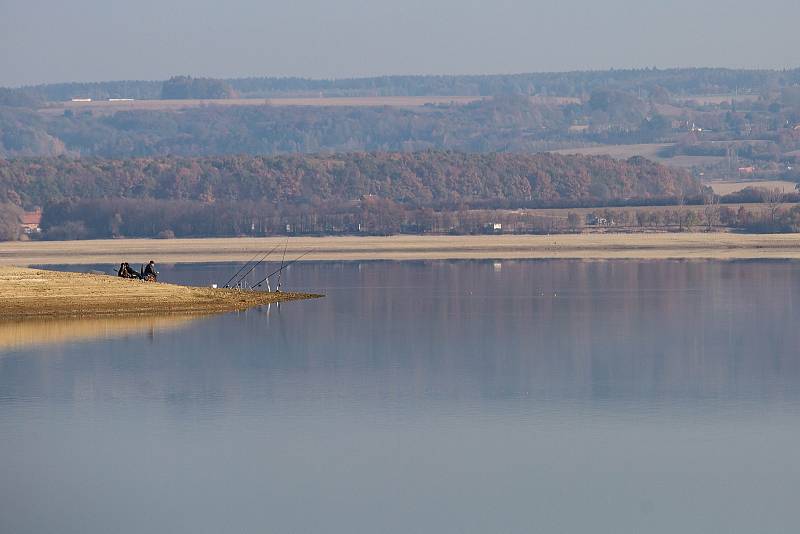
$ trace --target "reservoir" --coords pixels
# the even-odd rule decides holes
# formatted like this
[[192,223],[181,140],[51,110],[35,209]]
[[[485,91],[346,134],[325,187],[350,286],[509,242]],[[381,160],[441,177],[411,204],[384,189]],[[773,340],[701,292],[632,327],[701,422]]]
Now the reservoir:
[[[793,533],[800,521],[800,333],[800,263],[785,261],[505,261],[300,262],[284,273],[283,289],[324,293],[326,297],[207,317],[158,319],[133,316],[111,320],[0,323],[0,533],[346,533],[527,533],[531,532],[656,533]],[[225,282],[239,264],[160,265],[162,281],[203,286]],[[270,264],[251,274],[256,281],[274,268]],[[60,266],[62,270],[87,271],[86,266]],[[88,266],[109,273],[110,265]]]

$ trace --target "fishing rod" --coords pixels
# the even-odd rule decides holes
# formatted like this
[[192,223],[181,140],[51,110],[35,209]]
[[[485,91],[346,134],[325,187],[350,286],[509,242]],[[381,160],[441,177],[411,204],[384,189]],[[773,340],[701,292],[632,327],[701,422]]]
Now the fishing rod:
[[224,288],[228,288],[231,282],[253,261],[258,257],[261,252],[257,252],[253,257],[244,264],[241,267],[223,286]]
[[254,264],[246,273],[238,278],[235,284],[236,285],[240,283],[260,264],[274,251],[279,247],[278,243],[277,245],[264,254],[259,261]]
[[281,284],[281,280],[284,264],[285,266],[285,258],[286,252],[288,245],[288,236],[286,242],[284,249],[283,256],[281,262],[281,268],[278,273],[278,281],[276,285],[276,291],[280,291]]
[[260,286],[265,282],[267,282],[269,278],[278,273],[282,271],[291,265],[297,262],[304,257],[311,253],[315,249],[310,249],[298,257],[282,266],[281,268],[274,271],[268,275],[263,279],[252,287],[254,289]]

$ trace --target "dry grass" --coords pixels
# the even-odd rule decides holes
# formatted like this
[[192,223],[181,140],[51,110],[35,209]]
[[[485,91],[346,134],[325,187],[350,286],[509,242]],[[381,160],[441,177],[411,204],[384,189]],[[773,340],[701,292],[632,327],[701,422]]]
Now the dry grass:
[[797,184],[793,182],[780,180],[774,180],[754,181],[712,181],[705,184],[713,189],[716,194],[725,195],[737,192],[749,187],[771,189],[769,190],[778,189],[785,193],[794,192]]
[[98,316],[117,315],[202,314],[241,310],[260,305],[281,301],[309,298],[314,295],[291,293],[274,293],[190,287],[158,283],[146,283],[136,280],[121,279],[114,276],[57,272],[14,267],[2,267],[0,271],[0,316],[6,318],[40,316]]
[[[293,258],[308,250],[314,250],[302,260],[380,260],[561,258],[578,259],[721,259],[800,258],[800,234],[766,235],[698,232],[694,233],[619,233],[540,236],[528,235],[470,236],[424,236],[291,238],[288,242],[287,258]],[[161,263],[182,263],[228,261],[246,262],[258,251],[265,251],[286,241],[282,238],[212,238],[208,239],[162,240],[107,240],[64,242],[21,242],[0,244],[0,263],[22,265],[67,264],[99,264],[118,265],[120,261],[151,257]],[[111,280],[140,292],[141,283]]]

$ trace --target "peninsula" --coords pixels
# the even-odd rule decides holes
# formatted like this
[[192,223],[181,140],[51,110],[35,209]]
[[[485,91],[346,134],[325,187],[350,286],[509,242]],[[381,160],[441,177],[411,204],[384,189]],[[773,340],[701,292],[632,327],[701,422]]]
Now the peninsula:
[[177,314],[208,314],[244,310],[252,307],[279,302],[320,297],[321,295],[301,293],[276,293],[256,291],[191,287],[160,283],[149,283],[103,275],[61,272],[15,267],[0,267],[0,317],[7,319],[31,317],[108,316],[120,315],[133,316]]

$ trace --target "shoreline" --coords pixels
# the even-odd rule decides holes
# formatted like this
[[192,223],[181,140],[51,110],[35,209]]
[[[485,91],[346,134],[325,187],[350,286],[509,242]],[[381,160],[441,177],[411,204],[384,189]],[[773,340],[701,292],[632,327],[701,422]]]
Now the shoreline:
[[236,311],[273,303],[314,298],[322,296],[303,293],[272,293],[257,291],[242,291],[183,286],[160,283],[147,283],[113,276],[63,272],[15,267],[0,267],[0,316],[4,321],[28,318],[69,317],[106,317],[129,318],[132,323],[145,322],[157,316],[197,316]]
[[67,264],[108,264],[116,266],[122,261],[130,261],[135,264],[153,260],[160,263],[246,262],[256,254],[287,243],[287,261],[312,250],[299,261],[425,260],[472,259],[561,259],[594,260],[628,259],[632,260],[683,259],[728,260],[761,259],[800,259],[800,234],[738,234],[721,233],[598,233],[542,235],[421,236],[405,235],[382,237],[351,236],[337,237],[291,237],[248,238],[144,239],[108,239],[104,240],[7,242],[0,243],[0,266],[19,266]]

